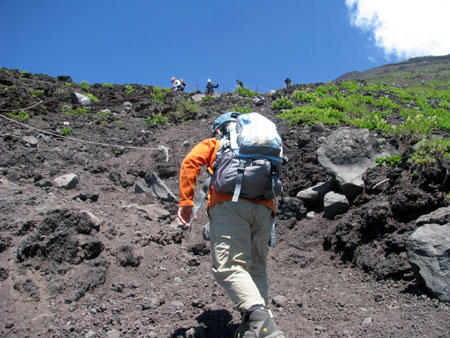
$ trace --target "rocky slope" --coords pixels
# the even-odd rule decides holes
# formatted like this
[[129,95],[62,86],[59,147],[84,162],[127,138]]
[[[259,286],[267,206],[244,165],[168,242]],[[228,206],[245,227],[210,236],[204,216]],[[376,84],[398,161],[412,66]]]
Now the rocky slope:
[[[177,96],[155,87],[142,85],[76,84],[68,76],[54,77],[1,68],[0,73],[0,208],[1,212],[0,241],[0,335],[12,337],[232,337],[240,317],[210,273],[209,243],[202,238],[202,226],[208,220],[203,210],[191,233],[178,228],[175,201],[169,197],[159,198],[150,192],[143,192],[136,187],[157,176],[176,197],[178,192],[177,173],[182,159],[192,146],[209,135],[211,124],[220,113],[246,106],[276,121],[290,162],[284,168],[285,194],[280,201],[282,211],[278,220],[278,245],[271,249],[268,265],[271,289],[271,309],[288,337],[446,337],[450,331],[449,305],[432,298],[418,284],[406,259],[404,242],[415,228],[415,219],[448,204],[448,183],[446,162],[411,176],[407,167],[378,167],[368,170],[365,176],[365,189],[345,213],[332,219],[325,217],[323,208],[294,201],[298,192],[328,179],[329,175],[319,163],[316,153],[321,139],[329,136],[338,126],[293,127],[275,117],[278,112],[272,109],[272,102],[300,88],[315,87],[319,84],[299,85],[262,96],[264,103],[256,105],[251,99],[231,93],[222,93],[220,97],[194,102],[192,92]],[[74,91],[93,95],[89,111],[71,102]],[[78,182],[72,187],[60,188],[55,178],[74,173]],[[402,153],[412,146],[403,139],[389,140]],[[315,216],[309,220],[304,215],[315,210]]]

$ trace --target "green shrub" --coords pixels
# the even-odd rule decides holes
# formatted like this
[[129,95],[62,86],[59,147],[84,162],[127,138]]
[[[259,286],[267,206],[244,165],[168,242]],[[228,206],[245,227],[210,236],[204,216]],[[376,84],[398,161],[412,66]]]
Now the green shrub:
[[66,81],[65,86],[70,87],[74,84],[71,82],[67,82]]
[[251,105],[249,105],[245,107],[241,107],[237,105],[236,105],[233,107],[233,111],[238,112],[242,114],[244,114],[248,113],[253,112],[253,111],[250,106]]
[[68,127],[64,128],[59,131],[59,134],[63,136],[67,136],[71,134],[72,129]]
[[126,92],[126,96],[132,95],[130,94],[135,90],[131,85],[127,84],[128,85],[125,85]]
[[316,88],[314,92],[317,96],[320,96],[333,95],[338,92],[338,87],[334,85],[330,84],[325,84],[327,85],[322,85]]
[[360,89],[361,88],[359,84],[355,81],[347,81],[340,83],[339,87],[345,91],[349,94],[356,94]]
[[90,102],[97,103],[99,102],[99,99],[94,95],[90,93],[87,93],[86,96],[92,101]]
[[103,111],[99,111],[96,115],[95,113],[95,117],[100,118],[108,117],[111,113],[111,111],[107,110],[101,110]]
[[183,110],[190,112],[194,112],[198,111],[198,107],[196,105],[185,99],[184,99],[180,102],[179,107],[182,111]]
[[78,85],[82,88],[86,90],[86,91],[90,89],[90,84],[86,81],[84,80]]
[[409,103],[413,101],[415,97],[415,96],[410,93],[406,90],[402,88],[392,88],[391,91],[394,95],[395,94],[399,101],[405,103]]
[[285,109],[289,109],[294,107],[294,105],[292,101],[286,97],[282,97],[275,100],[272,104],[272,109],[277,110]]
[[7,117],[8,116],[16,120],[21,121],[25,121],[29,119],[30,117],[30,115],[23,110],[22,110],[18,112],[13,112],[7,113]]
[[253,91],[248,88],[244,87],[239,87],[235,89],[234,92],[235,93],[240,96],[245,97],[253,97],[257,95],[258,95],[258,93]]
[[332,96],[323,96],[313,104],[318,108],[322,108],[320,109],[327,108],[336,108],[338,105],[338,99]]
[[206,96],[202,98],[202,102],[206,102],[214,98],[214,97],[210,95],[206,95]]
[[87,108],[83,107],[80,106],[75,109],[63,110],[64,115],[65,114],[72,115],[83,115],[87,113],[88,112]]
[[373,104],[375,100],[372,96],[364,95],[359,95],[358,97],[360,102],[371,105],[373,105]]
[[44,90],[40,89],[38,90],[32,89],[34,88],[29,88],[28,90],[32,95],[33,96],[40,96],[44,94]]
[[382,158],[377,158],[376,160],[376,164],[380,166],[389,166],[394,167],[399,166],[402,161],[402,156],[398,154],[394,154],[396,155],[387,155],[386,157]]
[[444,157],[450,160],[450,139],[442,137],[437,137],[435,138],[424,139],[417,143],[415,147],[416,151],[414,155],[415,156],[411,156],[411,162],[417,164],[419,163],[422,164],[430,163],[435,162],[429,159],[430,157],[435,158],[442,158]]
[[436,116],[428,116],[424,114],[424,113],[414,109],[404,109],[400,111],[400,115],[405,118],[404,122],[398,124],[395,130],[395,135],[414,137],[421,137],[429,135],[438,128],[438,122]]
[[429,108],[424,110],[424,114],[429,118],[436,118],[437,128],[442,130],[445,131],[449,131],[450,129],[450,112],[448,109],[440,108]]
[[121,147],[122,148],[113,148],[113,152],[114,156],[116,156],[117,157],[121,155],[125,152],[125,148]]
[[102,87],[111,87],[114,86],[110,83],[104,83],[103,82]]
[[434,155],[428,152],[427,150],[421,149],[410,155],[410,159],[409,157],[408,162],[409,163],[416,166],[420,168],[428,167],[430,165],[434,163],[436,163],[436,159]]
[[348,95],[350,96],[337,98],[335,97],[322,97],[319,101],[315,102],[315,105],[320,108],[333,108],[346,113],[350,117],[360,117],[366,115],[368,111],[366,106],[360,100],[358,95]]
[[377,111],[373,111],[368,113],[361,117],[349,119],[348,122],[354,126],[358,128],[363,128],[371,130],[381,131],[385,132],[389,132],[393,129],[383,117],[386,114],[383,112]]
[[167,95],[168,89],[155,86],[154,88],[153,86],[152,94],[151,92],[150,96],[153,100],[158,102],[163,103]]
[[440,107],[445,109],[450,110],[450,100],[441,100],[439,103],[439,105]]
[[282,113],[277,115],[277,117],[282,119],[286,119],[291,126],[296,125],[312,125],[320,121],[327,125],[337,125],[341,122],[346,120],[345,114],[335,109],[331,108],[319,108],[312,106],[304,106],[300,107],[297,107],[291,110],[288,110]]
[[296,101],[303,102],[313,102],[317,100],[317,95],[316,93],[312,93],[307,90],[297,90],[292,94],[291,99],[292,99]]
[[167,124],[168,122],[168,118],[160,113],[150,116],[148,116],[146,121],[145,124],[151,126],[155,126],[159,124]]

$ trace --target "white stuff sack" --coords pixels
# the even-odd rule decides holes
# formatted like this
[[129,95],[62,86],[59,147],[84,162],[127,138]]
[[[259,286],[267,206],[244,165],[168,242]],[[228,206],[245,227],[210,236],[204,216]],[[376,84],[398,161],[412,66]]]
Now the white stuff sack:
[[281,154],[282,144],[281,138],[277,131],[276,125],[270,120],[258,113],[254,112],[253,113],[243,114],[238,116],[236,125],[237,141],[240,156],[259,156],[280,158]]

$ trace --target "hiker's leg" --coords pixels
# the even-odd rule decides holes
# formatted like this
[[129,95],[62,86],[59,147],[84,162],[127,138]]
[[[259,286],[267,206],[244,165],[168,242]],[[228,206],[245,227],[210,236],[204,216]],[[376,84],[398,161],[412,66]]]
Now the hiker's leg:
[[237,203],[229,201],[218,204],[212,207],[209,211],[211,218],[210,224],[211,236],[211,248],[213,264],[213,274],[218,283],[222,286],[228,295],[236,305],[237,309],[243,312],[247,310],[255,304],[266,305],[263,297],[249,272],[251,264],[251,240],[250,223],[252,220],[253,203],[241,199]]
[[252,240],[251,247],[251,264],[249,272],[253,279],[266,303],[268,305],[268,285],[266,267],[266,261],[269,249],[268,242],[269,242],[273,221],[272,211],[263,205],[258,204],[254,204],[253,209],[254,213],[253,216],[254,220],[251,225]]

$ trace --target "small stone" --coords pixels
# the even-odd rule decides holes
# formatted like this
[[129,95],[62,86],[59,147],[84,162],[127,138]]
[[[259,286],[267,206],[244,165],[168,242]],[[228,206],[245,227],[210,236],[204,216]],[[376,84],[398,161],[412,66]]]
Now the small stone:
[[106,335],[107,338],[120,338],[120,334],[118,330],[115,329],[111,329],[113,330],[108,331]]
[[85,335],[84,337],[87,338],[91,338],[96,336],[96,332],[95,331],[89,330]]
[[275,305],[277,307],[282,307],[286,305],[287,303],[287,299],[286,297],[281,295],[276,295],[272,300],[273,305]]
[[170,305],[176,308],[183,308],[185,306],[183,302],[179,301],[174,301],[170,303]]
[[368,325],[372,323],[373,322],[373,318],[369,317],[368,317],[364,319],[362,324],[364,325]]

